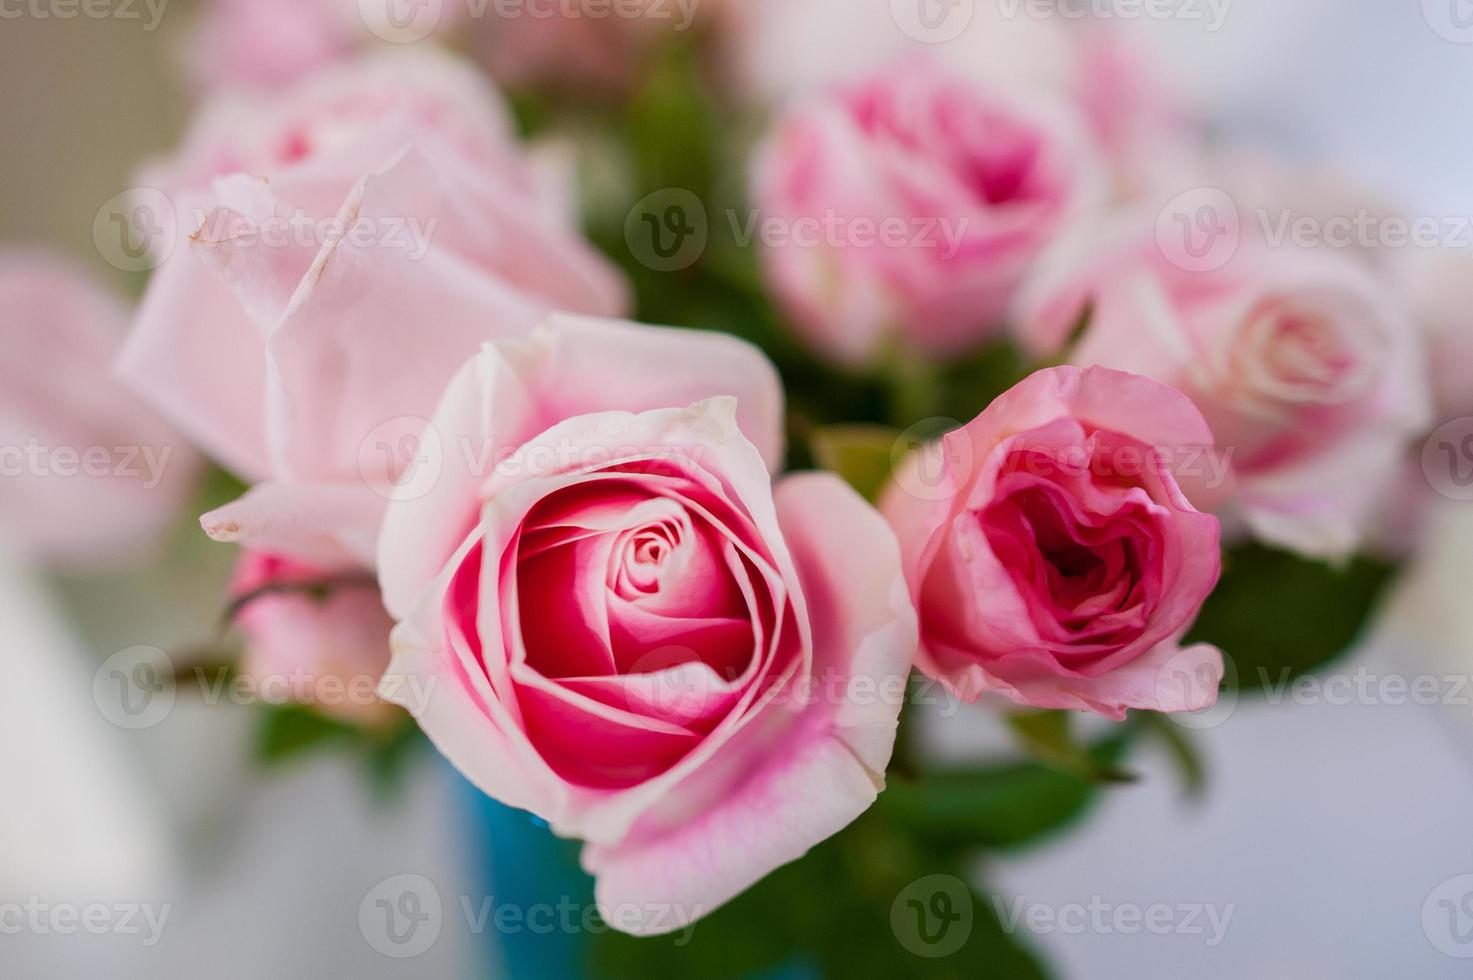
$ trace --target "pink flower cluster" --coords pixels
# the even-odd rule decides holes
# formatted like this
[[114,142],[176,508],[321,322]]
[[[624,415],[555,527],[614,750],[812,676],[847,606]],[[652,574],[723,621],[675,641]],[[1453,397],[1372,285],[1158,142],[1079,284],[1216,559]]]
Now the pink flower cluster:
[[[270,96],[227,90],[204,107],[179,152],[146,171],[184,226],[147,286],[117,370],[150,411],[100,381],[60,416],[79,430],[105,423],[150,440],[171,438],[153,410],[251,486],[243,497],[202,517],[208,535],[242,549],[233,590],[250,673],[373,677],[383,701],[403,705],[445,756],[485,792],[581,840],[603,904],[681,909],[634,931],[678,929],[854,821],[882,792],[913,665],[963,700],[1124,716],[1128,709],[1191,712],[1213,705],[1225,667],[1219,650],[1185,639],[1221,572],[1221,540],[1251,537],[1313,556],[1344,558],[1372,539],[1409,444],[1432,420],[1422,321],[1437,330],[1459,300],[1456,276],[1429,269],[1387,271],[1363,256],[1271,244],[1241,215],[1208,215],[1236,238],[1223,262],[1193,263],[1162,243],[1177,228],[1167,199],[1220,173],[1117,38],[1033,26],[990,49],[1030,58],[898,49],[863,67],[811,64],[804,85],[773,86],[766,37],[797,38],[750,11],[724,14],[735,44],[723,68],[751,100],[783,103],[752,164],[753,203],[766,219],[906,231],[864,246],[845,240],[763,246],[765,281],[782,313],[817,356],[854,371],[954,358],[1006,337],[1051,363],[900,464],[875,506],[832,474],[786,474],[784,385],[763,352],[734,336],[629,323],[630,292],[620,273],[581,234],[482,74],[452,57],[410,48],[349,57],[327,5],[302,5],[292,46],[252,46],[250,32],[212,26],[198,43],[244,48],[208,62],[275,88]],[[109,300],[3,261],[0,282],[23,351],[46,329],[102,351],[84,332],[119,316]],[[24,368],[5,398],[51,398]],[[1248,180],[1229,191],[1243,210],[1273,197]],[[832,24],[823,4],[793,3],[782,16]],[[1457,405],[1455,368],[1438,366],[1442,404]],[[378,703],[337,712],[372,725],[392,708]],[[219,3],[216,14],[248,27],[256,7]],[[1401,283],[1434,281],[1413,311]]]

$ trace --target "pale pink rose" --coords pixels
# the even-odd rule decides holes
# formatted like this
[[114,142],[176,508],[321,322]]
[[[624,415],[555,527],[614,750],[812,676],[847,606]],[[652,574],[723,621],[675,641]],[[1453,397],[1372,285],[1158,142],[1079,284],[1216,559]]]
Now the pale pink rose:
[[231,103],[209,113],[176,162],[154,170],[192,232],[154,274],[120,366],[123,375],[211,454],[255,486],[246,497],[204,519],[212,536],[312,561],[371,560],[379,519],[400,470],[414,462],[414,420],[427,417],[452,373],[487,339],[524,335],[552,308],[607,314],[621,312],[627,300],[622,278],[581,237],[535,179],[512,138],[502,105],[469,66],[425,52],[397,52],[321,75],[263,104]]
[[1076,214],[1089,208],[1101,195],[1100,171],[1091,156],[1091,144],[1078,119],[1061,106],[989,91],[923,58],[909,60],[797,106],[781,122],[757,163],[754,192],[765,273],[777,298],[811,346],[840,363],[862,366],[892,343],[924,356],[941,357],[961,352],[995,335],[1017,288],[1035,257]]
[[1396,267],[1396,283],[1399,293],[1405,297],[1426,340],[1432,390],[1437,414],[1446,419],[1473,415],[1473,249],[1446,247],[1437,249],[1415,249],[1404,252]]
[[357,9],[357,0],[205,0],[201,7],[198,21],[181,54],[194,81],[209,88],[234,87],[268,89],[284,86],[329,63],[346,58],[368,35]]
[[1100,365],[1150,376],[1188,393],[1209,421],[1235,481],[1219,513],[1236,529],[1241,524],[1262,540],[1312,556],[1343,558],[1360,546],[1384,496],[1393,488],[1402,455],[1430,418],[1422,347],[1405,311],[1353,254],[1325,249],[1271,248],[1250,236],[1222,267],[1191,272],[1169,257],[1154,235],[1133,236],[1117,228],[1083,235],[1041,263],[1015,318],[1023,341],[1037,353],[1055,353],[1088,311],[1088,325],[1069,360],[1080,365]]
[[270,703],[294,702],[311,705],[336,718],[365,725],[379,725],[392,718],[397,709],[377,697],[377,688],[389,659],[389,634],[392,627],[373,577],[355,569],[319,567],[274,554],[243,550],[230,585],[230,597],[237,610],[232,620],[246,638],[246,650],[238,669]]
[[50,563],[83,564],[127,559],[155,541],[168,523],[180,515],[199,469],[199,461],[187,442],[112,377],[112,361],[125,333],[128,313],[123,304],[82,269],[49,253],[6,249],[0,255],[0,408],[0,548],[17,550],[23,558]]
[[1179,644],[1220,575],[1219,521],[1195,508],[1203,481],[1195,472],[1212,453],[1212,433],[1188,398],[1163,384],[1117,371],[1064,367],[1038,372],[993,402],[977,419],[913,455],[886,493],[881,507],[900,541],[906,574],[921,622],[920,668],[968,701],[994,691],[1019,704],[1048,709],[1079,709],[1120,719],[1129,707],[1172,712],[1200,710],[1214,703],[1224,668],[1220,652],[1207,645],[1182,648]]
[[882,786],[916,637],[894,540],[878,515],[835,477],[809,474],[771,483],[782,453],[782,396],[775,371],[754,347],[722,335],[560,317],[529,341],[490,344],[454,379],[432,423],[441,441],[478,449],[447,462],[432,493],[391,505],[380,546],[381,582],[396,626],[386,686],[435,692],[414,714],[438,748],[489,796],[544,817],[558,834],[587,841],[582,863],[596,877],[599,903],[631,913],[613,924],[640,935],[681,928],[845,826],[871,804]]

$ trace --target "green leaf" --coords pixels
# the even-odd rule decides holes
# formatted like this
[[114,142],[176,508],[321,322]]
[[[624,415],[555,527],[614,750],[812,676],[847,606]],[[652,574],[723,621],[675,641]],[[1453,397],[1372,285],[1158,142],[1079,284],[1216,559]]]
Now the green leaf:
[[[877,808],[897,825],[935,848],[963,849],[976,847],[1004,849],[1030,844],[1064,829],[1081,817],[1098,797],[1100,783],[1053,767],[1028,761],[977,768],[963,768],[935,771],[914,782],[893,781],[880,798]],[[1094,748],[1091,753],[1097,768],[1114,768],[1123,760],[1130,736],[1121,731]]]
[[263,709],[257,739],[257,755],[265,763],[279,763],[299,756],[307,751],[334,744],[347,744],[354,740],[358,730],[348,724],[334,720],[308,707],[294,705],[268,706]]
[[892,477],[893,455],[900,433],[887,427],[871,425],[841,425],[820,428],[814,431],[810,441],[814,459],[822,467],[841,476],[867,500],[874,502]]
[[1236,666],[1236,684],[1241,690],[1257,691],[1327,665],[1347,652],[1362,632],[1394,576],[1394,566],[1368,557],[1357,558],[1340,568],[1255,544],[1237,548],[1225,554],[1223,579],[1204,606],[1187,642],[1208,642],[1220,647]]
[[1102,764],[1089,749],[1074,738],[1072,727],[1074,714],[1064,711],[1041,711],[1037,712],[1012,712],[1006,716],[1006,720],[1022,748],[1037,761],[1092,782],[1101,783],[1126,783],[1135,781],[1135,777],[1111,765]]

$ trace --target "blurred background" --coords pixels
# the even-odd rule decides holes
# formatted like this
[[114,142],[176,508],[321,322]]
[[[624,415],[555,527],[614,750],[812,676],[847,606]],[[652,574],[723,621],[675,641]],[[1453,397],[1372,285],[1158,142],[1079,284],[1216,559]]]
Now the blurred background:
[[[463,784],[448,767],[424,758],[397,799],[380,800],[351,757],[321,753],[262,770],[253,760],[250,709],[179,703],[161,725],[132,732],[99,715],[91,693],[97,662],[135,643],[168,648],[209,632],[217,618],[231,558],[184,521],[171,535],[152,572],[45,576],[0,553],[0,624],[5,624],[7,683],[0,685],[0,902],[136,903],[170,911],[159,935],[128,935],[8,929],[0,918],[0,974],[15,977],[454,977],[499,975],[496,947],[455,913],[426,953],[406,962],[380,954],[360,929],[360,906],[379,882],[404,873],[427,877],[448,905],[485,890]],[[1025,936],[1065,978],[1465,978],[1473,947],[1448,943],[1429,914],[1457,876],[1473,874],[1473,706],[1347,702],[1289,696],[1230,704],[1198,727],[1209,787],[1201,800],[1185,800],[1166,754],[1141,756],[1139,785],[1110,792],[1078,832],[996,861],[988,877],[1003,906],[1208,906],[1230,915],[1218,935],[1203,914],[1203,934],[1052,925]],[[1206,107],[1214,127],[1307,158],[1323,159],[1386,189],[1415,214],[1473,215],[1473,45],[1451,28],[1461,0],[1348,4],[1334,0],[1231,0],[1220,31],[1181,21],[1129,21]],[[130,186],[136,166],[177,143],[191,107],[177,68],[194,9],[184,0],[171,0],[153,31],[137,19],[37,16],[33,5],[0,1],[0,242],[48,244],[129,290],[137,285],[101,259],[93,243],[93,220],[103,203]],[[1372,636],[1334,674],[1407,677],[1473,670],[1473,616],[1464,597],[1473,569],[1473,505],[1445,503],[1435,519],[1442,546],[1402,589]],[[1004,738],[986,713],[963,711],[926,733],[943,751],[970,752]]]

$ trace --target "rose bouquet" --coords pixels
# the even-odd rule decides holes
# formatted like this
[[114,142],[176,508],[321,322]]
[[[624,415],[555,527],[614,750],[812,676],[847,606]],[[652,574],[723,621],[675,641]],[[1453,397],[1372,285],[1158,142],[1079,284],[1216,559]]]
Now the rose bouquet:
[[[99,382],[76,401],[21,362],[10,423],[121,427],[169,443],[175,428],[214,465],[202,527],[239,556],[222,604],[228,638],[169,666],[202,666],[285,692],[261,713],[266,756],[352,744],[386,776],[441,756],[491,801],[530,814],[491,847],[546,833],[571,842],[602,921],[569,960],[614,975],[1044,975],[1044,967],[985,900],[986,857],[1064,830],[1100,796],[1135,780],[1130,753],[1146,739],[1169,747],[1194,795],[1206,781],[1190,735],[1235,699],[1325,664],[1347,650],[1418,537],[1420,447],[1439,418],[1467,408],[1456,381],[1469,346],[1452,290],[1462,272],[1281,232],[1376,204],[1369,194],[1217,141],[1125,35],[982,3],[960,30],[938,27],[900,3],[637,3],[605,25],[570,10],[536,20],[449,6],[424,24],[323,4],[207,4],[187,65],[211,89],[177,150],[148,164],[119,206],[125,256],[147,275],[116,369],[132,396]],[[101,329],[124,315],[74,271],[18,256],[0,267],[15,349],[54,358],[36,336]],[[99,538],[62,512],[110,510],[108,537],[157,521],[158,493],[132,500],[36,499],[21,533],[50,555]],[[998,723],[1012,749],[980,735],[965,758],[936,750],[935,728]]]

